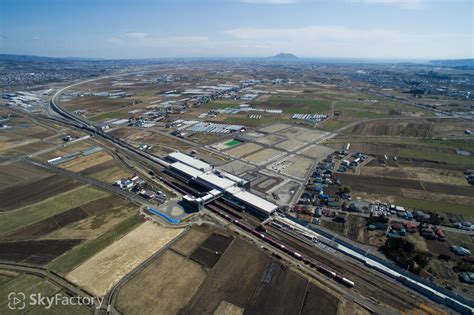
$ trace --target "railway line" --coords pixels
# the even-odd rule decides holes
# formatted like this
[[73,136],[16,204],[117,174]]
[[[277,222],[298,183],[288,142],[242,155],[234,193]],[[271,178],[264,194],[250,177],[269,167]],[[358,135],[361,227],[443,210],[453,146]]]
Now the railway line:
[[250,233],[259,238],[271,246],[314,268],[331,279],[344,285],[348,287],[354,287],[354,282],[331,270],[327,267],[322,265],[318,262],[311,258],[307,257],[290,247],[285,246],[284,244],[279,242],[264,232],[260,232],[223,212],[219,208],[219,207],[214,204],[212,205],[208,205],[208,208],[215,213],[219,215],[228,221],[234,224],[245,231]]
[[375,298],[379,302],[386,304],[398,309],[403,309],[416,308],[421,303],[413,296],[417,296],[414,293],[410,294],[409,291],[401,291],[399,285],[392,283],[389,279],[383,278],[373,273],[367,276],[367,272],[364,267],[360,267],[356,264],[347,261],[330,254],[314,245],[301,239],[295,240],[296,236],[292,235],[273,227],[267,226],[267,231],[271,236],[291,245],[294,248],[309,256],[325,265],[330,266],[336,271],[351,279],[357,284],[354,289],[364,296]]
[[[416,299],[417,295],[411,295],[400,290],[400,284],[392,283],[377,273],[369,272],[372,279],[368,280],[363,276],[368,274],[367,268],[351,264],[343,259],[329,258],[327,254],[315,253],[315,246],[310,246],[304,242],[298,242],[295,238],[283,235],[273,229],[271,234],[258,231],[254,228],[230,216],[222,211],[222,203],[214,203],[207,206],[210,210],[235,225],[297,260],[309,265],[332,279],[349,287],[353,287],[355,283],[344,275],[328,269],[318,262],[324,261],[331,265],[338,266],[343,270],[365,285],[364,289],[369,295],[385,297],[383,303],[396,304],[400,308],[400,302],[409,307],[416,307],[420,304]],[[62,92],[70,87],[66,87],[55,94],[51,101],[51,107],[53,111],[61,116],[60,120],[73,126],[87,131],[108,141],[118,148],[132,154],[137,158],[153,165],[167,166],[167,162],[152,155],[139,150],[126,142],[116,138],[95,127],[85,120],[78,117],[61,109],[56,102]],[[201,193],[186,183],[174,178],[161,174],[163,182],[184,194],[190,193],[194,195]],[[455,299],[448,297],[443,293],[431,289],[426,295],[440,299],[439,303],[454,306],[458,309],[466,310],[471,308]],[[406,287],[416,287],[422,291],[427,289],[421,283],[413,281],[409,285],[402,282]],[[279,242],[282,238],[286,244],[290,244],[294,247],[287,247]],[[229,211],[232,206],[228,204],[225,208]],[[276,235],[281,238],[277,239]]]
[[[279,250],[282,250],[281,246],[284,244],[290,245],[287,249],[282,251],[288,254],[332,279],[354,289],[358,293],[376,303],[381,303],[397,309],[418,309],[422,303],[414,292],[408,290],[404,291],[400,290],[399,284],[391,282],[393,280],[374,274],[367,278],[367,272],[363,266],[359,266],[344,259],[339,258],[326,252],[316,247],[308,240],[303,239],[296,235],[291,235],[285,231],[266,225],[266,232],[260,232],[255,229],[261,224],[253,222],[252,226],[248,225],[247,216],[223,201],[215,201],[206,207],[218,214],[234,225],[235,224],[244,230],[260,238]],[[332,266],[330,269],[325,266]],[[245,219],[246,223],[242,223]]]

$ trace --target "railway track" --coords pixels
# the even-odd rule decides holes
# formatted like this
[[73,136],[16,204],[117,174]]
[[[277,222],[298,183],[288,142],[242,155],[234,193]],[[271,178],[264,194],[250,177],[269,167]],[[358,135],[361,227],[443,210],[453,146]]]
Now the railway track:
[[407,291],[401,291],[399,286],[393,284],[388,280],[373,273],[368,276],[367,271],[363,268],[327,253],[314,246],[301,241],[296,241],[294,237],[287,235],[275,228],[267,226],[267,231],[271,236],[281,240],[286,243],[290,244],[294,248],[309,256],[323,264],[328,266],[354,280],[356,284],[355,290],[364,296],[376,297],[381,302],[395,308],[400,309],[418,308],[420,303]]

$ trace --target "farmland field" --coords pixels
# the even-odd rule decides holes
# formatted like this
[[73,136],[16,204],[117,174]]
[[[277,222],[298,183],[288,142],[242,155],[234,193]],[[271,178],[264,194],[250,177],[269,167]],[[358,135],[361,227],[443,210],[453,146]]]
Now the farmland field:
[[118,223],[105,233],[96,238],[86,242],[54,260],[47,266],[51,269],[61,274],[65,274],[100,251],[121,238],[126,234],[138,226],[144,221],[138,216],[134,215]]
[[123,237],[94,255],[72,271],[65,277],[69,280],[84,287],[95,295],[100,296],[105,295],[112,285],[118,281],[126,274],[181,233],[183,229],[168,229],[160,227],[150,222],[146,222],[141,225]]
[[44,265],[48,263],[52,260],[71,249],[73,247],[79,244],[81,240],[68,239],[70,240],[52,240],[26,241],[4,242],[0,242],[0,260],[6,261],[27,263],[39,265]]
[[0,212],[3,212],[24,207],[60,194],[67,192],[83,185],[82,183],[65,178],[57,175],[53,175],[27,184],[22,184],[5,189],[0,191],[0,200],[2,200],[0,207]]
[[[269,257],[257,248],[239,239],[235,239],[201,285],[185,309],[184,314],[211,314],[222,309],[230,309],[237,314],[241,314],[242,310],[246,313],[275,314],[289,314],[298,313],[302,309],[319,314],[336,314],[339,300],[323,290],[314,289],[312,284],[287,268]],[[326,313],[317,312],[319,308]]]
[[282,109],[286,113],[294,114],[298,113],[309,114],[329,112],[330,108],[331,102],[326,100],[320,100],[300,97],[281,95],[273,96],[263,101],[258,103],[258,105],[278,109]]
[[171,247],[172,249],[181,254],[188,256],[199,246],[207,239],[211,232],[211,227],[203,225],[201,226],[194,226],[184,235],[175,243]]
[[67,210],[73,207],[79,206],[83,204],[103,197],[108,194],[104,192],[87,186],[83,186],[62,194],[26,207],[12,211],[7,212],[2,214],[0,222],[0,235],[7,233],[20,228],[37,222]]
[[144,269],[132,279],[125,284],[119,291],[117,302],[118,309],[124,313],[131,314],[131,313],[138,314],[146,313],[150,310],[157,314],[177,314],[182,311],[206,277],[206,273],[200,265],[191,261],[172,251],[168,250],[161,256]]

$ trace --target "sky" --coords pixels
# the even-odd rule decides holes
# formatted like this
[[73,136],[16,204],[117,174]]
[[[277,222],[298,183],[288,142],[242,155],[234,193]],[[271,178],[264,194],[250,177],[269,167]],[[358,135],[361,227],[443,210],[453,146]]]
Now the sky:
[[193,0],[12,0],[0,0],[0,53],[64,57],[119,58],[229,57],[260,57],[271,56],[281,52],[292,53],[300,57],[339,58],[434,59],[474,58],[474,15],[473,0]]

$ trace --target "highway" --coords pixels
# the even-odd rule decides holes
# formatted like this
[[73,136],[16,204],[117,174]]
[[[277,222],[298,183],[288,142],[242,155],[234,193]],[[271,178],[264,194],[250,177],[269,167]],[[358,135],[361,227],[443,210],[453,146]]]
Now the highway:
[[[62,92],[73,86],[80,84],[81,83],[78,83],[62,89],[55,94],[52,99],[51,102],[52,109],[57,113],[65,118],[73,121],[72,124],[77,127],[88,131],[93,133],[107,140],[115,146],[119,148],[132,154],[142,160],[145,160],[152,165],[157,163],[161,165],[165,165],[167,163],[160,159],[153,156],[147,153],[141,151],[135,148],[129,144],[114,137],[98,129],[84,120],[61,109],[57,102]],[[257,241],[254,239],[255,243]],[[368,269],[364,268],[366,270],[370,270]]]

